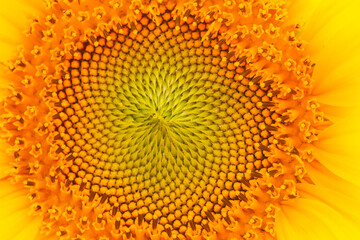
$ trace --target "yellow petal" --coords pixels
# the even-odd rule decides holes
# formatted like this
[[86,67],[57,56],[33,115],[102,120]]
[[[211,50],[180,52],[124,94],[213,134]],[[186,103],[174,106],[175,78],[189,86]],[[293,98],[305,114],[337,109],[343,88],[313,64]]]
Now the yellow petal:
[[359,162],[360,156],[359,131],[357,126],[352,129],[351,130],[351,126],[355,123],[351,122],[346,124],[344,121],[338,121],[331,128],[327,129],[324,133],[320,135],[320,140],[314,143],[314,156],[325,166],[332,172],[341,177],[347,180],[352,183],[360,185],[360,178],[359,174],[360,170]]
[[[360,186],[360,167],[358,159],[360,158],[360,143],[359,139],[360,131],[360,103],[359,99],[360,85],[360,77],[356,72],[360,62],[360,26],[353,23],[359,22],[360,18],[359,12],[360,8],[360,3],[357,1],[317,1],[317,7],[312,16],[308,19],[309,23],[304,33],[304,38],[310,42],[309,46],[312,56],[316,63],[314,75],[315,82],[314,83],[313,95],[321,104],[321,109],[325,114],[334,124],[319,134],[319,141],[314,143],[314,157],[331,172],[342,179],[347,180],[340,186],[344,189],[348,189],[354,185]],[[333,189],[338,187],[339,182],[329,180],[326,186]],[[320,176],[313,171],[315,175],[313,178]],[[334,200],[333,204],[338,204]],[[327,179],[331,179],[329,175]]]
[[279,240],[302,240],[307,239],[311,240],[316,239],[338,240],[359,239],[360,235],[359,228],[350,220],[322,201],[310,198],[301,198],[291,203],[283,204],[280,213],[276,218],[276,230]]
[[360,77],[356,71],[360,62],[360,26],[354,24],[360,21],[359,9],[360,5],[359,1],[332,1],[316,0],[314,1],[293,1],[290,7],[290,21],[299,24],[304,28],[300,36],[309,43],[308,47],[311,57],[316,63],[312,95],[321,103],[321,110],[334,124],[319,134],[319,140],[314,143],[314,152],[315,161],[306,165],[307,171],[314,184],[299,184],[298,188],[301,198],[294,201],[281,204],[281,212],[276,219],[276,229],[279,239],[360,239],[360,211],[358,205],[360,201],[360,179],[359,175],[360,143],[358,139],[360,132],[360,103],[358,99],[360,88]]
[[27,190],[17,184],[12,184],[4,175],[10,171],[11,171],[11,166],[8,160],[9,158],[6,153],[7,145],[1,141],[0,144],[1,147],[0,152],[0,227],[1,239],[7,240],[10,239],[24,240],[25,239],[30,240],[35,238],[37,234],[41,223],[40,219],[30,215],[30,202],[27,196]]
[[310,0],[304,1],[292,1],[289,9],[290,22],[297,23],[302,27],[301,38],[308,42],[308,49],[310,50],[311,58],[315,61],[316,65],[314,72],[314,77],[315,81],[314,85],[313,94],[321,102],[338,106],[348,106],[359,105],[357,94],[360,88],[359,75],[354,72],[358,67],[360,60],[360,30],[360,26],[354,23],[360,22],[360,1]]
[[311,57],[315,60],[316,64],[314,72],[314,88],[312,94],[321,104],[321,109],[334,124],[319,134],[319,141],[314,142],[314,154],[316,159],[334,174],[346,180],[351,183],[359,185],[360,181],[360,166],[358,160],[360,157],[360,143],[359,139],[360,131],[360,103],[359,99],[360,85],[360,77],[357,71],[360,61],[360,26],[354,23],[360,22],[360,2],[356,1],[330,1],[318,0],[303,2],[305,7],[294,4],[293,13],[296,8],[300,11],[297,19],[305,26],[301,36],[309,42],[309,46]]
[[17,46],[19,46],[24,36],[23,33],[29,26],[30,20],[29,22],[30,17],[35,18],[33,17],[38,15],[38,12],[41,8],[41,1],[33,1],[17,0],[13,1],[0,1],[0,26],[1,30],[0,35],[0,48],[1,52],[0,57],[0,61],[6,61],[17,55]]
[[292,202],[287,202],[282,204],[280,213],[276,219],[276,229],[279,240],[288,239],[332,239],[337,240],[356,239],[360,239],[360,211],[358,204],[360,201],[360,187],[343,180],[326,169],[320,163],[314,162],[309,166],[307,166],[308,172],[312,178],[314,185],[305,183],[298,184],[297,188],[300,192],[301,198],[297,199]]
[[311,166],[307,166],[308,172],[312,177],[312,181],[314,182],[314,185],[306,184],[299,184],[298,188],[301,192],[302,197],[313,198],[323,202],[340,213],[351,221],[358,226],[360,226],[360,208],[357,206],[360,201],[360,188],[358,183],[351,183],[335,175],[323,166],[317,162],[313,162]]
[[37,236],[41,222],[40,220],[33,216],[29,216],[30,206],[29,201],[26,196],[26,191],[20,189],[12,185],[7,181],[0,181],[0,225],[1,239],[7,240],[10,239],[16,239],[21,240],[25,239],[29,240],[33,239]]

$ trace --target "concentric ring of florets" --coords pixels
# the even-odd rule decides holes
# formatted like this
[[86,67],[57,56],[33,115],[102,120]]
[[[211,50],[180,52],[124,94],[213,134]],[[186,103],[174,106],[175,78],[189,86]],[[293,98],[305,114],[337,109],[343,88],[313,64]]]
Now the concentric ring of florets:
[[69,75],[59,80],[57,87],[59,100],[54,118],[59,157],[65,159],[61,165],[60,178],[67,186],[75,184],[93,201],[108,203],[112,215],[122,216],[123,225],[132,226],[137,218],[160,226],[156,227],[168,232],[172,229],[184,234],[189,224],[196,231],[196,225],[207,225],[208,221],[227,216],[227,206],[232,206],[231,201],[239,202],[247,200],[246,191],[250,185],[250,181],[262,175],[258,171],[271,165],[265,157],[269,144],[273,139],[269,131],[278,116],[267,108],[272,106],[267,84],[261,87],[256,83],[262,79],[247,68],[244,56],[236,58],[227,45],[215,34],[207,40],[202,40],[214,19],[210,17],[207,22],[199,20],[195,21],[196,16],[189,14],[186,21],[181,21],[168,9],[156,25],[145,12],[138,16],[139,24],[130,28],[120,25],[101,36],[95,36],[87,42],[77,44],[77,50],[67,63]]
[[13,146],[16,176],[29,189],[35,212],[42,214],[46,223],[42,229],[48,236],[73,237],[80,235],[90,238],[121,236],[155,238],[180,238],[216,235],[220,238],[238,237],[247,238],[274,236],[273,226],[277,202],[297,197],[296,182],[310,181],[302,162],[313,159],[307,147],[316,137],[318,131],[326,122],[318,110],[318,104],[307,96],[311,84],[312,64],[308,57],[303,57],[303,44],[295,36],[300,27],[286,27],[281,23],[287,14],[283,8],[271,3],[234,2],[228,1],[216,7],[203,3],[141,3],[135,1],[128,5],[115,1],[93,9],[87,5],[78,5],[74,2],[60,3],[50,1],[51,14],[47,16],[45,25],[35,21],[28,33],[30,39],[19,58],[9,67],[14,73],[14,93],[5,102],[4,128],[9,134],[8,142]]

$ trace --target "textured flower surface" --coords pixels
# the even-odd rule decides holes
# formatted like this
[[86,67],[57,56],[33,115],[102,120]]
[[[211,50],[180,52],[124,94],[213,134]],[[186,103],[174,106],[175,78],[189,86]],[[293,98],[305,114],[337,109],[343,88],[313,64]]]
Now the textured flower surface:
[[52,0],[28,2],[17,1],[3,4],[1,15],[1,91],[0,226],[2,239],[245,239],[360,239],[359,150],[359,77],[353,72],[358,68],[360,31],[352,23],[359,21],[360,5],[352,2],[318,1],[234,0],[217,1],[127,0]]

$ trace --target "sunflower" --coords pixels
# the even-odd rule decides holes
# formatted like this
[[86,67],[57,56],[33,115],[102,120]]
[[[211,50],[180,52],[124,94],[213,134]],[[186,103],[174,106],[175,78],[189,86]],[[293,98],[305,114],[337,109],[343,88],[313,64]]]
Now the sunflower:
[[48,0],[35,3],[17,0],[1,4],[1,127],[0,190],[2,239],[278,239],[359,239],[360,235],[359,140],[359,102],[357,98],[360,87],[354,72],[359,61],[359,4],[349,1],[317,1],[235,0],[214,1],[136,0]]

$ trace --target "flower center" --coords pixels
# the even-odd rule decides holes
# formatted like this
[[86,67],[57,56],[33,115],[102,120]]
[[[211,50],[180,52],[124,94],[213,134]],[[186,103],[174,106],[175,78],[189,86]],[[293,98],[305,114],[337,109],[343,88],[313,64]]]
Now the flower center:
[[299,196],[296,187],[299,182],[312,182],[303,164],[314,159],[310,146],[322,129],[330,124],[319,110],[319,105],[311,96],[312,73],[314,65],[304,51],[304,43],[297,38],[301,25],[286,25],[286,5],[271,1],[171,1],[100,1],[48,0],[47,15],[34,20],[26,34],[24,45],[17,58],[9,64],[10,94],[0,105],[2,138],[10,145],[12,171],[5,177],[28,190],[34,213],[42,217],[41,231],[46,239],[59,238],[112,239],[233,239],[277,238],[274,230],[276,207],[289,200]]
[[59,136],[58,145],[65,158],[60,177],[68,186],[77,185],[89,196],[89,200],[108,204],[113,215],[119,214],[121,221],[128,226],[144,220],[167,231],[174,230],[183,234],[189,226],[195,231],[197,225],[209,229],[208,221],[227,218],[227,212],[234,202],[247,201],[246,192],[250,185],[249,181],[262,176],[256,171],[270,166],[265,157],[271,136],[266,126],[273,123],[271,111],[262,102],[271,102],[271,95],[267,96],[268,86],[255,84],[262,78],[248,69],[244,57],[235,57],[227,44],[215,35],[206,40],[202,40],[212,21],[196,22],[196,16],[190,15],[181,24],[164,14],[157,25],[144,12],[135,30],[125,26],[95,37],[90,41],[78,43],[78,50],[68,62],[70,75],[58,84],[59,107],[55,116]]

